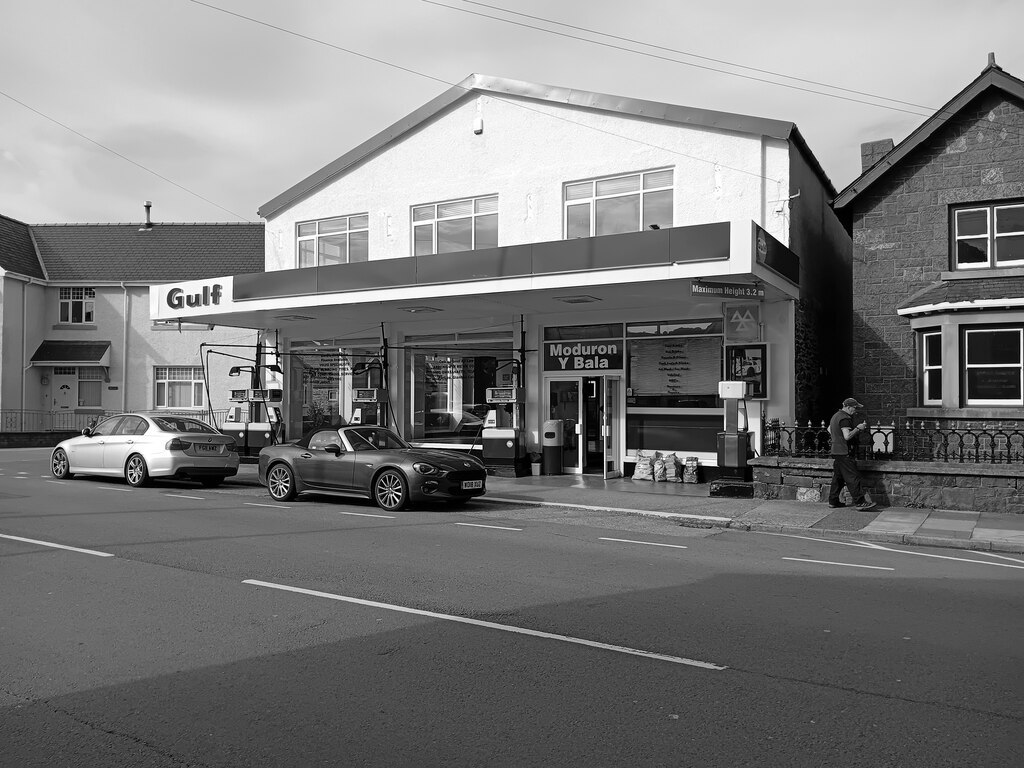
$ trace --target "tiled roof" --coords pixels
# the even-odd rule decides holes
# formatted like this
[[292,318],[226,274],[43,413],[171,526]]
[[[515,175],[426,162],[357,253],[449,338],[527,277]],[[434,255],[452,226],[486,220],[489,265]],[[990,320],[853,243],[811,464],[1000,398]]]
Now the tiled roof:
[[142,224],[54,224],[32,225],[31,229],[50,281],[106,281],[161,282],[202,279],[232,274],[263,272],[265,268],[264,253],[264,225],[248,223],[200,223],[196,224],[158,223],[145,230]]
[[992,277],[987,276],[982,278],[948,280],[934,283],[901,302],[897,309],[932,307],[941,304],[956,304],[981,300],[1020,299],[1024,298],[1024,276]]
[[0,215],[0,268],[12,272],[29,277],[33,277],[43,279],[45,275],[32,242],[29,225],[13,219]]

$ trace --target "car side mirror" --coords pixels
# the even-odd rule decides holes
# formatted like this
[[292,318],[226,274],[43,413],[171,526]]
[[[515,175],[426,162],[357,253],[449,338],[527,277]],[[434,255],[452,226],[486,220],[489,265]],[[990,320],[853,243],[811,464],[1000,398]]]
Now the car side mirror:
[[82,435],[88,437],[92,435],[92,429],[89,427],[87,427],[82,430]]
[[337,444],[330,444],[325,447],[325,452],[330,453],[337,456],[344,452],[341,446]]

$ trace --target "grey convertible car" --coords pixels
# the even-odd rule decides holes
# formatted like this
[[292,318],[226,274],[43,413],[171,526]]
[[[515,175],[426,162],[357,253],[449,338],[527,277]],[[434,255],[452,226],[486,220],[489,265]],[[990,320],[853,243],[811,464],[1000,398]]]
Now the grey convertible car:
[[480,460],[458,452],[413,447],[392,431],[380,426],[362,425],[358,426],[324,427],[310,431],[298,441],[264,448],[259,455],[258,478],[276,501],[287,501],[304,492],[334,493],[372,499],[382,510],[395,511],[415,502],[439,501],[455,504],[483,495],[486,489],[486,471]]

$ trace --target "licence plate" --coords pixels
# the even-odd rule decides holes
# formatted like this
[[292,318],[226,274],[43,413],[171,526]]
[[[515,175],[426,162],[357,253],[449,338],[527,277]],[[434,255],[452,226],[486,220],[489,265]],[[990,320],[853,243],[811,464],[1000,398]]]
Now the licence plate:
[[218,453],[220,449],[220,445],[199,444],[195,444],[195,448],[196,448],[198,452],[214,453]]
[[468,480],[466,481],[462,481],[461,487],[463,490],[478,489],[483,487],[483,480]]

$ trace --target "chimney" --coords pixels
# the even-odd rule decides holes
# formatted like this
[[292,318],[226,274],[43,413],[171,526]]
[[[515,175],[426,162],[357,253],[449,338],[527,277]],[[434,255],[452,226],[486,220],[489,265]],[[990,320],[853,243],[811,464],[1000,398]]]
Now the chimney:
[[884,156],[894,149],[894,141],[891,139],[885,139],[876,141],[861,143],[862,172],[866,171],[873,166]]
[[139,231],[144,232],[152,230],[153,224],[150,217],[150,213],[152,205],[152,202],[148,200],[144,202],[144,206],[146,213],[146,220],[144,224]]

